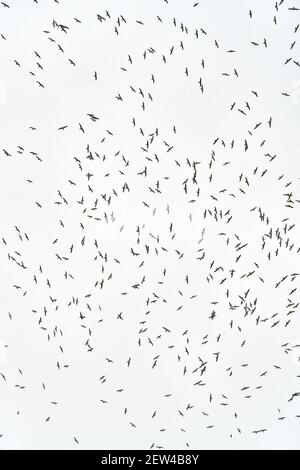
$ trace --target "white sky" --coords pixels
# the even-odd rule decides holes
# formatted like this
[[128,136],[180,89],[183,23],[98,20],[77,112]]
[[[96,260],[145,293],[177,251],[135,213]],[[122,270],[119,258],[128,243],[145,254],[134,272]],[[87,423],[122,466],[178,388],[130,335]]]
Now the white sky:
[[[11,8],[0,7],[0,70],[0,178],[1,242],[0,341],[0,384],[0,448],[7,449],[147,449],[152,445],[172,449],[265,448],[300,449],[300,397],[287,402],[293,393],[300,392],[299,280],[290,275],[299,271],[299,135],[300,77],[299,33],[300,11],[288,9],[300,3],[285,0],[276,12],[274,1],[200,0],[195,8],[191,0],[88,0],[37,0],[6,0]],[[246,315],[240,298],[248,289],[247,306],[257,310]],[[200,358],[208,365],[203,375],[193,371],[201,365]],[[197,163],[197,183],[193,183],[193,169],[186,161]],[[69,27],[66,33],[53,25],[53,20]],[[93,123],[86,114],[92,113],[100,119]],[[258,207],[265,213],[265,221],[260,221]],[[248,246],[236,253],[237,242]],[[275,234],[278,228],[282,241],[281,248]],[[287,275],[287,279],[275,289],[275,284]],[[256,434],[252,431],[266,428],[268,432]],[[138,174],[147,166],[147,177]],[[202,94],[198,82],[201,77],[204,89]],[[126,182],[131,192],[121,191]],[[94,158],[88,159],[87,144]],[[206,385],[194,386],[201,378]],[[209,320],[212,309],[218,316]],[[230,311],[229,302],[239,308]],[[141,255],[132,257],[131,248]],[[107,19],[100,23],[97,13]],[[272,227],[272,240],[266,236]],[[187,179],[187,194],[182,188]],[[121,311],[124,320],[116,320]],[[249,148],[244,152],[245,138]]]

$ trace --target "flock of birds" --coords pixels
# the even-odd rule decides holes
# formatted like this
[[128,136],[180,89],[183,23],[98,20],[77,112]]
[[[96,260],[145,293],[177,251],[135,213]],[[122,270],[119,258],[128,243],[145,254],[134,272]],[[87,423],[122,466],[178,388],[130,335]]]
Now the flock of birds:
[[[173,0],[92,2],[56,0],[8,0],[0,4],[0,63],[12,79],[8,89],[20,94],[25,102],[4,102],[6,131],[1,133],[1,172],[8,187],[1,194],[1,228],[2,304],[0,322],[5,359],[0,364],[0,387],[1,399],[0,446],[21,447],[175,448],[197,449],[209,446],[261,446],[265,437],[289,435],[300,423],[300,339],[296,342],[299,319],[300,242],[297,221],[299,209],[297,162],[291,171],[277,139],[286,139],[280,123],[290,118],[280,114],[280,107],[294,107],[288,82],[280,89],[260,85],[255,76],[264,77],[272,63],[279,74],[299,75],[299,8],[287,0],[242,6],[241,29],[250,31],[250,41],[228,34],[228,23],[220,29],[202,19],[209,3]],[[14,23],[24,16],[24,8],[30,10],[24,42]],[[256,36],[261,11],[267,14],[265,37]],[[285,49],[283,57],[272,45],[279,39]],[[139,9],[140,16],[134,17],[129,4]],[[275,107],[267,100],[269,92],[279,106]],[[250,77],[245,72],[248,62],[254,74]],[[31,49],[34,33],[40,41]],[[228,3],[233,18],[235,2]],[[98,48],[98,59],[94,58],[93,47]]]

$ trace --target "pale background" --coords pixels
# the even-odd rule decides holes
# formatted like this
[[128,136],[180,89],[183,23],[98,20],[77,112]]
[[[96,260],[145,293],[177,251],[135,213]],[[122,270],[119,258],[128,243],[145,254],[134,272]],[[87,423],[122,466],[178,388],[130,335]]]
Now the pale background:
[[[288,402],[291,394],[300,391],[299,334],[299,308],[288,317],[290,292],[300,284],[289,275],[299,271],[299,225],[287,232],[292,250],[282,247],[276,257],[277,240],[266,238],[266,250],[261,250],[262,236],[279,226],[282,235],[285,217],[289,227],[299,221],[299,150],[300,73],[296,63],[283,64],[288,57],[300,61],[299,41],[291,51],[290,46],[300,35],[293,30],[300,21],[300,12],[287,9],[300,3],[285,1],[276,13],[274,1],[200,0],[196,8],[190,0],[100,0],[38,0],[6,0],[11,8],[0,8],[0,48],[0,235],[8,244],[1,243],[0,336],[1,340],[0,389],[0,446],[4,449],[42,449],[46,448],[145,449],[152,445],[172,449],[195,449],[234,448],[300,448],[300,397]],[[258,299],[256,313],[245,317],[242,306],[233,311],[228,309],[227,287],[233,304],[240,305],[239,297],[250,287],[249,302]],[[205,208],[213,211],[215,206],[224,213],[230,208],[233,220],[216,224],[212,217],[202,218]],[[198,356],[209,362],[201,387],[193,385],[201,376],[192,372],[200,365]],[[186,159],[198,162],[199,200]],[[216,272],[214,282],[206,283],[212,260],[227,273]],[[148,154],[140,150],[157,127],[160,131]],[[270,226],[259,221],[258,213],[249,210],[257,206],[270,218]],[[106,160],[87,160],[86,144]],[[107,264],[100,259],[93,243],[96,238],[101,252],[109,254]],[[117,36],[113,29],[120,14],[126,19]],[[235,253],[236,233],[248,249]],[[260,266],[256,274],[246,280],[239,277],[255,268],[254,261]],[[255,317],[267,318],[278,312],[278,317],[256,326]],[[111,195],[114,188],[117,193],[109,207],[100,195]],[[215,154],[212,183],[208,166],[212,150]],[[293,193],[294,208],[285,207],[287,192]],[[53,20],[69,27],[67,34],[51,25]],[[59,189],[69,203],[57,206]],[[196,260],[200,246],[205,248],[206,260]],[[107,9],[112,19],[99,23],[97,14],[104,16]],[[136,228],[143,225],[140,246],[136,242]],[[144,91],[146,111],[142,111],[139,87]],[[152,194],[147,187],[155,188],[158,179],[162,193]],[[287,274],[290,278],[275,290],[275,283]],[[250,187],[239,181],[240,173],[248,177]],[[87,171],[94,175],[89,181],[95,193],[88,191]],[[143,52],[151,46],[156,52],[143,58]],[[229,281],[228,269],[238,270],[233,280]],[[26,266],[25,270],[8,258],[8,254]],[[190,177],[187,196],[181,184]],[[100,119],[94,124],[86,114],[93,113]],[[128,182],[131,192],[121,193],[124,182]],[[154,300],[153,291],[160,299],[147,307],[147,299]],[[176,238],[171,240],[169,226],[172,221]],[[79,158],[84,168],[81,173],[73,157]],[[213,321],[207,318],[214,308],[218,315]],[[133,258],[130,247],[144,254]],[[137,174],[147,165],[147,178]],[[54,254],[69,257],[69,261],[59,261]],[[252,434],[253,430],[268,428],[264,434]],[[298,290],[291,297],[295,305],[299,300]],[[198,82],[201,76],[205,90],[202,95]],[[87,352],[88,327],[92,352]],[[230,246],[226,246],[222,231],[230,238]],[[140,289],[131,288],[146,276]],[[159,355],[157,367],[152,370],[153,358]],[[180,261],[174,249],[186,253]],[[105,278],[103,290],[94,284]],[[270,164],[266,152],[277,156]],[[235,257],[243,252],[242,260],[235,265]],[[43,159],[41,163],[29,152],[33,151]],[[90,211],[98,197],[98,211]],[[78,305],[68,305],[74,297],[79,299]],[[175,148],[167,153],[164,141]],[[188,28],[188,35],[180,30],[181,23]],[[249,150],[244,153],[244,139],[248,140]],[[88,218],[87,214],[99,217],[101,222]],[[160,235],[159,244],[149,234]],[[146,255],[144,245],[150,245],[150,255]],[[75,278],[65,280],[65,270]],[[271,323],[280,319],[279,325],[270,329]],[[217,364],[213,353],[221,351]],[[62,125],[70,126],[64,131],[56,131]],[[290,350],[284,353],[284,344],[288,342]],[[102,384],[99,378],[105,374],[107,381]],[[17,153],[18,145],[24,148],[23,154]],[[84,195],[84,206],[76,203]],[[125,321],[116,320],[121,311]],[[227,274],[229,282],[219,284]],[[201,345],[206,334],[210,342]],[[130,164],[125,168],[122,154]],[[273,117],[271,130],[266,122]],[[114,98],[120,92],[123,102]],[[85,234],[85,247],[79,243]],[[3,147],[12,156],[4,156]],[[186,411],[189,402],[195,408]],[[79,132],[79,122],[86,132]],[[98,82],[92,77],[96,69]]]

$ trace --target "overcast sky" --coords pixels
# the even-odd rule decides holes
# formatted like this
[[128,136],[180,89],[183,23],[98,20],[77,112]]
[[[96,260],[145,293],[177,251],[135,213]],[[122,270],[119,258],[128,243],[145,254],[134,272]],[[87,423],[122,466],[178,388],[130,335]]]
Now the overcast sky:
[[8,9],[0,4],[0,207],[1,212],[0,367],[0,447],[4,449],[145,449],[161,447],[171,449],[300,448],[300,397],[289,398],[300,390],[299,285],[299,228],[299,133],[300,87],[299,11],[290,9],[298,3],[284,0],[276,12],[275,1],[205,0],[167,0],[58,0],[7,0]]

